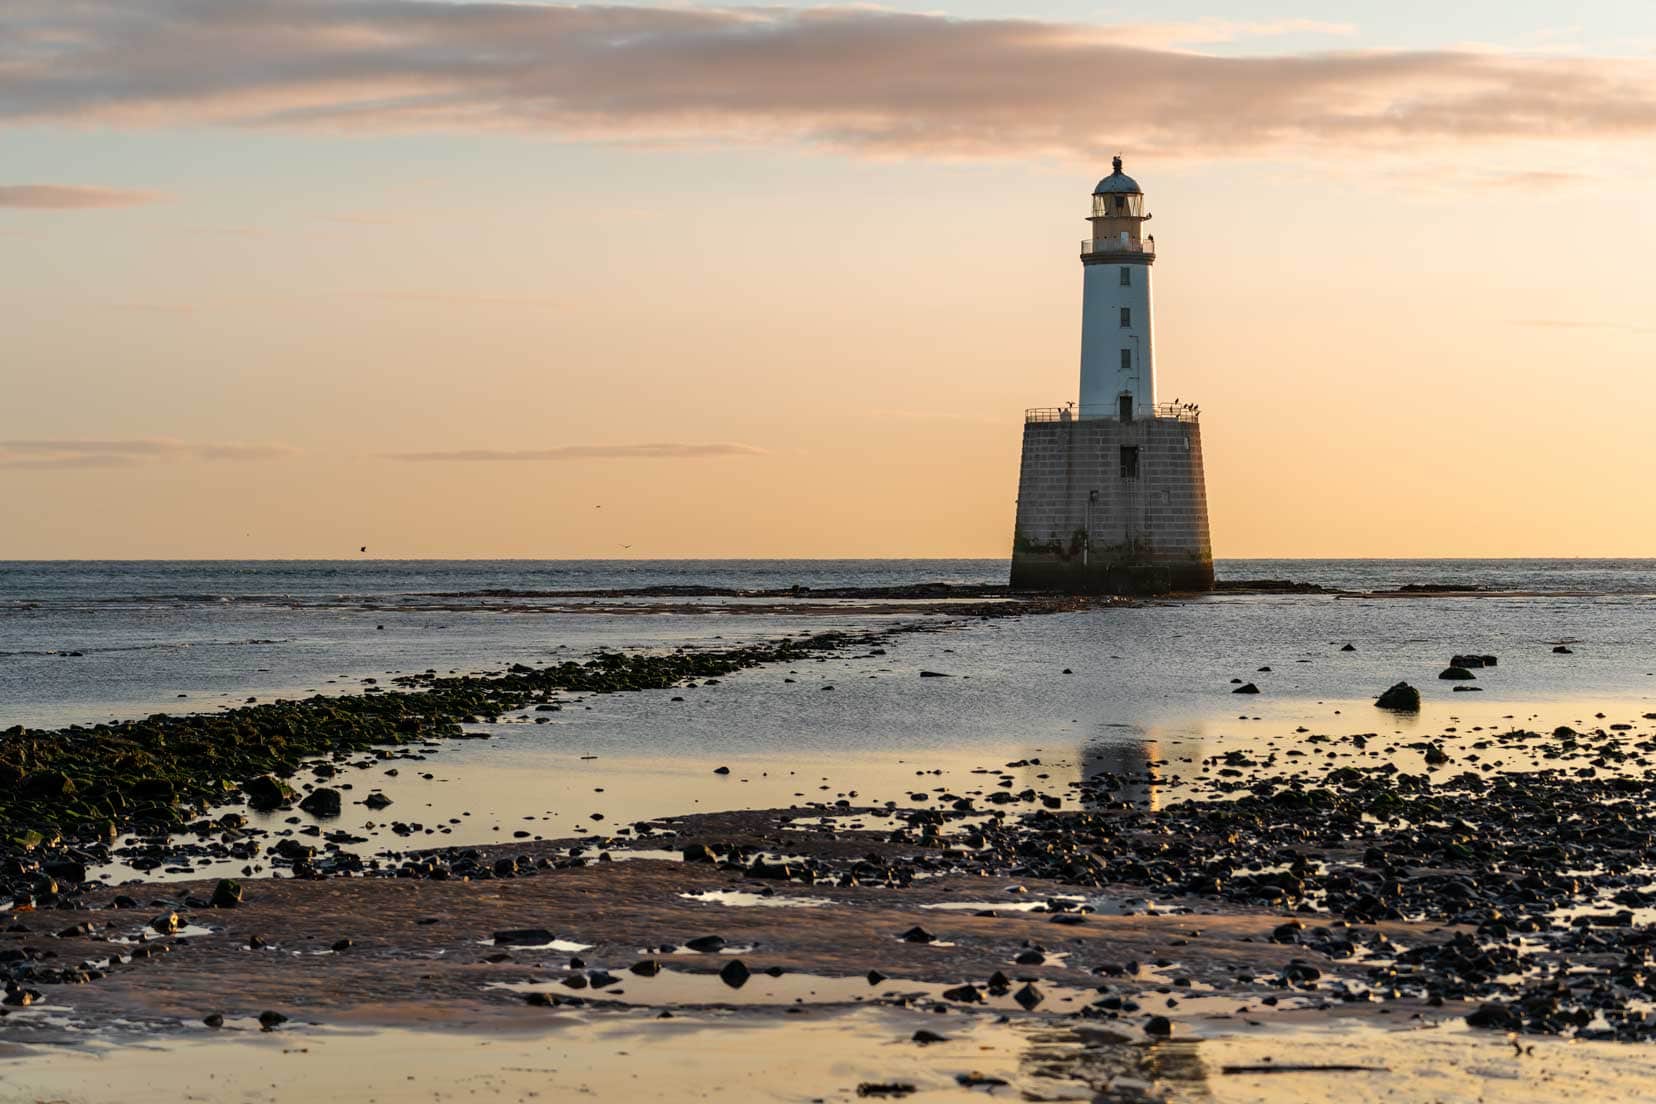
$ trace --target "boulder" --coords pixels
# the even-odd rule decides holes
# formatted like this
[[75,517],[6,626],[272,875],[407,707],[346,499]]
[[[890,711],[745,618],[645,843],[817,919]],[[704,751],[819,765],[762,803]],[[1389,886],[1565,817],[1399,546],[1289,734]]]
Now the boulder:
[[1399,682],[1388,689],[1376,700],[1376,707],[1384,709],[1403,712],[1420,712],[1421,700],[1419,691],[1406,682]]
[[253,779],[242,786],[248,805],[257,810],[272,810],[280,807],[292,797],[294,791],[284,783],[270,775],[264,775]]
[[1470,670],[1459,666],[1451,666],[1439,673],[1438,678],[1442,680],[1457,680],[1462,681],[1476,679]]

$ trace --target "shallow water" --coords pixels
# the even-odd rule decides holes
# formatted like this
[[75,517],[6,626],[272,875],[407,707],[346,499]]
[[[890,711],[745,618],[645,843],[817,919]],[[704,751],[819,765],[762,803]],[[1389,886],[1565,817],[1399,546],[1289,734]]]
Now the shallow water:
[[[259,1102],[346,1099],[401,1104],[455,1100],[501,1101],[578,1099],[680,1101],[854,1102],[864,1084],[913,1085],[918,1100],[971,1102],[992,1099],[1167,1101],[1171,1104],[1283,1104],[1301,1100],[1418,1101],[1641,1099],[1656,1070],[1649,1048],[1536,1040],[1518,1052],[1503,1037],[1420,1021],[1390,1025],[1359,1018],[1311,1027],[1290,1017],[1257,1028],[1238,1022],[1204,1036],[1151,1044],[1102,1029],[1041,1019],[865,1007],[850,1010],[806,1008],[794,1014],[706,1011],[657,1020],[652,1012],[552,1012],[537,1020],[468,1025],[463,1015],[442,1026],[314,1029],[297,1023],[263,1034],[251,1020],[149,1041],[146,1045],[0,1049],[5,1077],[0,1100],[172,1104],[181,1099]],[[1002,1087],[966,1087],[958,1079],[973,1074],[1006,1082]],[[909,1040],[921,1028],[947,1040],[922,1047]]]
[[[664,584],[765,588],[1003,582],[1007,565],[996,560],[896,560],[888,561],[738,561],[188,562],[0,563],[0,726],[48,727],[169,711],[212,709],[254,698],[357,688],[359,679],[401,671],[490,669],[515,661],[562,659],[597,648],[724,644],[812,630],[890,622],[867,608],[809,615],[581,612],[561,603],[554,613],[488,593]],[[1290,578],[1358,590],[1446,580],[1542,594],[1531,598],[1431,599],[1219,598],[1110,611],[1026,630],[1021,622],[975,643],[977,677],[1002,672],[996,691],[1053,663],[1120,690],[1097,702],[1128,713],[1117,721],[1143,723],[1142,704],[1181,703],[1189,676],[1229,678],[1268,663],[1276,667],[1266,692],[1326,696],[1353,692],[1338,677],[1353,674],[1382,678],[1396,668],[1442,663],[1454,649],[1508,652],[1568,638],[1587,643],[1568,664],[1553,664],[1569,692],[1622,688],[1624,651],[1649,639],[1656,619],[1656,561],[1348,561],[1220,561],[1222,578]],[[1284,668],[1306,649],[1350,638],[1366,647],[1323,680]],[[1053,689],[1042,677],[1028,687],[1030,695]],[[1499,684],[1520,698],[1523,685],[1509,678]],[[1478,639],[1463,638],[1473,616]],[[1007,667],[1023,655],[1040,662]]]

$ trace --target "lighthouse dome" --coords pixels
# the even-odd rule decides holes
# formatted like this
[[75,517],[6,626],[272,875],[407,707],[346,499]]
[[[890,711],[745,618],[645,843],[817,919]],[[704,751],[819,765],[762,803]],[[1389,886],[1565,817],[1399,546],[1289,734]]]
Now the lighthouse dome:
[[1120,194],[1142,194],[1142,190],[1136,181],[1122,171],[1122,158],[1118,156],[1113,159],[1113,171],[1111,175],[1101,180],[1094,191],[1093,195]]

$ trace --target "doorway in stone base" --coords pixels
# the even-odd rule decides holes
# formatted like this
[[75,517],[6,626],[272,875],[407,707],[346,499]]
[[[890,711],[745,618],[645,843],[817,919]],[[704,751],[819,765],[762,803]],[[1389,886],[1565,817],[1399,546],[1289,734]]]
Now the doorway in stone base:
[[1129,422],[1133,420],[1133,397],[1129,394],[1123,394],[1118,397],[1118,404],[1119,420],[1123,422]]

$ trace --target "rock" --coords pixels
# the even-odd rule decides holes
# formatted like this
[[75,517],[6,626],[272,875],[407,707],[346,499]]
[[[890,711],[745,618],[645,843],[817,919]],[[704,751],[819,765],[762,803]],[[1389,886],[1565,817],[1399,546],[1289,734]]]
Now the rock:
[[1027,983],[1013,995],[1013,999],[1023,1008],[1027,1011],[1031,1011],[1044,1000],[1044,995],[1031,983]]
[[226,879],[221,879],[217,884],[208,905],[216,909],[228,909],[237,907],[243,901],[243,889],[239,882]]
[[633,964],[628,968],[630,973],[642,977],[655,977],[662,971],[659,962],[652,960],[643,960]]
[[864,1082],[859,1084],[856,1091],[859,1098],[905,1097],[916,1092],[916,1086],[908,1083],[894,1082]]
[[747,876],[758,879],[777,880],[790,880],[794,875],[794,871],[785,863],[769,863],[756,858],[753,863],[746,871]]
[[353,945],[353,941],[348,938],[341,938],[333,943],[330,948],[333,952],[338,953],[350,949]]
[[1481,655],[1463,655],[1457,654],[1450,659],[1450,667],[1462,667],[1468,669],[1478,669],[1485,666],[1484,660]]
[[717,856],[706,844],[695,843],[682,848],[682,859],[686,862],[717,863]]
[[1498,1003],[1486,1003],[1464,1017],[1468,1025],[1475,1028],[1496,1029],[1504,1030],[1521,1026],[1521,1020],[1510,1008]]
[[67,775],[59,771],[41,770],[30,773],[23,778],[21,785],[22,795],[30,800],[53,800],[65,798],[75,793],[75,785]]
[[719,972],[720,979],[728,986],[735,989],[739,989],[746,984],[751,976],[751,972],[740,959],[731,959]]
[[242,786],[249,806],[257,810],[272,810],[280,807],[294,795],[292,789],[279,780],[268,774],[253,779]]
[[299,807],[306,812],[318,817],[336,817],[340,815],[342,807],[342,797],[340,791],[326,787],[321,787],[314,790],[299,802]]
[[1173,1024],[1166,1016],[1153,1016],[1144,1026],[1145,1033],[1155,1038],[1169,1038],[1173,1033]]
[[915,926],[898,936],[902,941],[912,943],[933,943],[937,937],[920,926]]
[[555,935],[548,929],[508,929],[494,932],[492,938],[495,945],[502,946],[544,945],[553,941]]
[[1354,645],[1348,642],[1341,647],[1340,652],[1354,652],[1357,650]]
[[986,1088],[992,1091],[994,1088],[1007,1086],[1009,1083],[1004,1079],[975,1071],[970,1073],[956,1074],[956,1083],[965,1088]]
[[43,869],[49,876],[60,881],[78,885],[85,882],[87,878],[87,869],[85,864],[81,862],[68,860],[61,860],[44,863]]
[[927,670],[922,670],[918,676],[922,678],[942,678],[953,677],[945,673]]
[[209,1014],[203,1018],[203,1023],[210,1028],[218,1029],[222,1027],[225,1019],[221,1013],[214,1012]]
[[288,1021],[288,1017],[281,1013],[273,1010],[264,1010],[258,1015],[258,1020],[263,1030],[270,1031],[279,1025]]
[[984,998],[981,992],[974,985],[966,984],[946,990],[941,994],[945,1000],[967,1003],[982,1003]]
[[1406,682],[1400,682],[1387,689],[1377,700],[1375,705],[1379,708],[1401,712],[1420,712],[1421,700],[1419,691]]
[[290,838],[280,840],[272,849],[273,853],[280,857],[296,862],[309,861],[315,854],[315,849]]
[[1554,654],[1562,654],[1566,655],[1570,654],[1574,654],[1572,650],[1566,646],[1562,645],[1557,645],[1552,650]]
[[728,766],[721,766],[714,769],[713,773],[717,775],[728,775],[732,772]]
[[1475,678],[1471,671],[1463,667],[1451,666],[1439,673],[1438,678],[1442,680],[1471,680]]
[[164,935],[176,934],[180,926],[180,920],[176,913],[169,912],[153,918],[148,926],[158,933]]
[[372,810],[379,810],[387,807],[393,803],[392,799],[379,792],[372,792],[361,802],[364,806]]
[[929,1045],[935,1043],[948,1042],[947,1037],[923,1028],[915,1031],[911,1038],[912,1042],[922,1045]]
[[1261,693],[1255,684],[1249,682],[1235,688],[1232,692],[1234,694],[1256,694]]
[[870,986],[877,986],[887,980],[887,976],[876,970],[872,969],[865,975],[867,981]]
[[708,935],[688,940],[685,945],[688,949],[700,953],[717,953],[726,946],[726,941],[719,935]]

